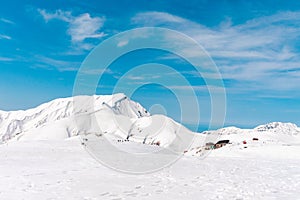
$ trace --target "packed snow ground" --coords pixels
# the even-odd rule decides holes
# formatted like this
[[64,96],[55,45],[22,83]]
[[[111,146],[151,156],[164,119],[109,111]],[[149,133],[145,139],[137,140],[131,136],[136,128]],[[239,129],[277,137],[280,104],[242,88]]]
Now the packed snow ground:
[[77,137],[64,141],[22,141],[9,143],[0,146],[0,199],[10,200],[61,199],[79,200],[126,199],[252,199],[299,199],[300,181],[300,161],[299,156],[294,158],[284,157],[276,158],[263,155],[265,151],[272,152],[273,150],[285,152],[287,155],[295,151],[300,153],[300,146],[283,146],[279,149],[275,146],[256,150],[247,156],[247,152],[242,151],[231,155],[220,149],[214,151],[206,158],[184,156],[173,165],[155,173],[140,175],[131,175],[118,172],[103,166],[93,159],[85,150]]
[[[76,97],[75,104],[73,98],[58,99],[29,110],[24,111],[0,112],[0,199],[9,200],[22,199],[26,200],[45,199],[156,199],[299,199],[298,194],[300,190],[300,128],[294,124],[276,122],[259,126],[253,129],[241,129],[234,127],[230,127],[201,134],[191,132],[180,124],[163,115],[151,115],[139,104],[132,101],[123,94],[102,96],[86,96]],[[91,147],[90,140],[85,141],[81,139],[95,138],[100,141],[106,138],[122,151],[134,153],[143,153],[156,152],[162,148],[169,150],[172,154],[157,155],[161,159],[153,159],[153,167],[160,160],[169,156],[183,156],[176,163],[155,173],[136,175],[131,175],[115,171],[100,164],[85,150],[86,146]],[[219,140],[230,140],[230,144],[212,151],[208,154],[204,149],[207,142],[215,142]],[[101,153],[108,159],[113,158],[113,154],[102,146],[98,146]],[[133,163],[139,167],[145,163]]]

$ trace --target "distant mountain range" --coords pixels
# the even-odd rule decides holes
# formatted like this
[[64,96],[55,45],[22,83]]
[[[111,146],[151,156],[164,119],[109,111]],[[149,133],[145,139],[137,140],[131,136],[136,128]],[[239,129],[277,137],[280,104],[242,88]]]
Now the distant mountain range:
[[123,94],[108,95],[81,96],[57,99],[28,110],[6,112],[0,110],[0,137],[2,142],[21,140],[60,140],[79,135],[95,134],[99,136],[107,135],[111,139],[115,141],[132,141],[147,144],[158,145],[164,147],[171,148],[175,151],[193,154],[198,154],[200,149],[204,148],[207,143],[215,143],[220,140],[229,140],[231,145],[253,143],[253,138],[257,139],[255,144],[262,143],[300,144],[300,128],[291,123],[274,122],[259,126],[253,129],[242,129],[235,127],[228,127],[213,131],[206,131],[201,134],[192,132],[180,124],[165,116],[161,115],[152,115],[138,103],[131,100]]

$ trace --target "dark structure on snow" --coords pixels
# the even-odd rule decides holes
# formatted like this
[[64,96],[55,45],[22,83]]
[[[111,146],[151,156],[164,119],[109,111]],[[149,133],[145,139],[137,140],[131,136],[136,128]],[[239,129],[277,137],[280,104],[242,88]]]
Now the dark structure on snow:
[[220,148],[226,145],[227,144],[229,144],[229,140],[221,140],[217,142],[214,146],[215,149]]

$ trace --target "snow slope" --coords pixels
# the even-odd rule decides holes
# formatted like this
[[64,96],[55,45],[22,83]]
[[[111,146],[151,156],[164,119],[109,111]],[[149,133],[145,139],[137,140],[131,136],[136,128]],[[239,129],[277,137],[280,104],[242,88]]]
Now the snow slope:
[[[51,138],[59,137],[60,138],[66,138],[72,136],[78,135],[82,129],[92,127],[78,127],[78,130],[75,130],[76,116],[89,115],[93,113],[108,110],[117,115],[122,115],[131,118],[136,118],[145,116],[149,116],[149,113],[139,104],[130,100],[123,94],[114,94],[116,95],[86,96],[80,96],[72,98],[63,98],[54,100],[48,103],[43,104],[35,108],[27,110],[15,111],[8,112],[0,111],[0,135],[3,141],[13,138],[19,135],[25,135],[30,132],[38,132],[42,135],[47,135]],[[54,132],[59,135],[50,136]],[[43,139],[42,136],[35,136],[41,139]]]
[[[98,136],[107,136],[109,139],[117,141],[132,141],[147,144],[158,144],[163,147],[169,148],[173,151],[190,155],[203,155],[205,143],[210,142],[216,143],[219,140],[230,140],[230,144],[225,148],[238,149],[242,149],[270,145],[300,145],[300,128],[291,123],[287,123],[275,122],[259,126],[253,129],[241,129],[234,127],[228,127],[213,131],[207,131],[202,134],[193,133],[180,124],[165,116],[161,115],[151,115],[138,103],[131,100],[123,94],[116,94],[112,95],[108,95],[80,96],[72,98],[63,98],[54,100],[48,103],[43,104],[35,108],[23,111],[16,111],[8,112],[0,111],[0,136],[3,142],[10,140],[59,140],[79,135],[94,134]],[[257,141],[252,140],[257,137]]]
[[[253,129],[242,129],[235,127],[228,127],[217,130],[211,131],[206,131],[202,133],[207,136],[212,135],[217,136],[216,141],[225,140],[229,140],[229,144],[219,149],[214,150],[214,154],[217,152],[223,156],[231,156],[235,155],[239,153],[248,152],[247,154],[248,156],[251,150],[254,156],[265,155],[276,157],[283,157],[287,156],[294,157],[300,157],[299,152],[295,151],[289,151],[289,154],[288,154],[281,150],[286,149],[285,146],[300,146],[300,128],[296,125],[291,123],[274,122],[267,124],[258,126]],[[195,142],[186,154],[195,156],[197,151],[201,147]],[[264,151],[264,154],[260,153]],[[214,141],[210,141],[211,142],[215,143]],[[207,138],[206,141],[209,141]]]
[[[300,145],[300,128],[296,125],[291,123],[273,122],[272,123],[261,125],[253,129],[241,129],[234,127],[229,127],[220,129],[215,131],[210,131],[214,134],[220,135],[220,139],[229,139],[232,144],[235,145],[241,144],[244,140],[247,144],[245,146],[252,144],[268,144],[291,145]],[[258,140],[253,140],[254,137]]]
[[[107,136],[109,139],[122,141],[127,140],[147,144],[156,144],[163,147],[169,147],[174,151],[182,153],[189,145],[195,134],[180,124],[165,116],[161,115],[151,115],[138,103],[132,101],[123,94],[110,95],[100,96],[96,95],[92,96],[80,96],[72,98],[67,98],[57,99],[39,106],[35,108],[23,111],[0,112],[0,135],[2,142],[16,140],[57,140],[79,135],[95,134],[98,136]],[[203,135],[198,135],[199,139],[203,144],[204,139]]]
[[[141,200],[151,200],[155,199],[176,200],[189,199],[194,200],[203,199],[250,200],[281,199],[292,200],[299,199],[300,181],[300,161],[299,156],[292,159],[288,158],[260,157],[247,157],[241,154],[230,156],[216,155],[222,148],[215,151],[204,159],[185,156],[173,165],[155,173],[139,175],[131,175],[118,172],[105,167],[92,158],[84,149],[77,137],[72,139],[52,141],[16,141],[0,146],[0,199],[7,200],[38,200],[42,199],[69,200]],[[127,144],[128,151],[133,146]],[[260,154],[264,153],[266,149],[262,148]],[[275,150],[278,148],[273,146],[270,150]],[[125,145],[123,142],[116,145]],[[299,146],[295,151],[299,152]]]
[[[3,144],[0,143],[0,199],[10,200],[21,199],[28,200],[49,199],[91,200],[102,199],[116,200],[127,199],[263,199],[298,199],[300,187],[300,129],[294,124],[276,122],[259,126],[253,129],[241,129],[234,127],[228,127],[213,131],[207,131],[202,134],[192,132],[173,120],[163,115],[151,115],[139,104],[130,100],[123,94],[102,96],[81,96],[73,98],[58,99],[29,110],[8,112],[0,111],[0,134]],[[83,137],[106,137],[119,149],[128,152],[151,153],[163,148],[168,148],[177,153],[184,153],[191,156],[184,156],[172,165],[154,173],[135,176],[115,171],[103,166],[90,156],[85,149],[79,134]],[[230,144],[205,154],[204,146],[206,142],[215,142],[219,140],[230,140]],[[108,158],[112,157],[111,152],[104,152],[103,156]],[[138,166],[142,166],[144,160],[139,160]],[[158,161],[153,158],[153,164]],[[199,155],[209,155],[204,157]]]

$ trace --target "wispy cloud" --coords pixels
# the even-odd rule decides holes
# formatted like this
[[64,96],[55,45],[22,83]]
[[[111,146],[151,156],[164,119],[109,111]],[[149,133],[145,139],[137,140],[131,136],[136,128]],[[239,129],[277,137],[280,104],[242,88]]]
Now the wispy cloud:
[[120,41],[117,45],[118,47],[122,47],[127,45],[128,44],[128,40],[124,40]]
[[[300,12],[286,12],[282,12],[269,16],[265,16],[253,19],[241,24],[234,25],[229,17],[217,27],[208,27],[181,17],[162,12],[144,12],[136,14],[131,20],[134,25],[141,26],[157,26],[174,29],[182,32],[190,36],[203,46],[212,57],[217,64],[224,78],[228,80],[236,80],[238,85],[243,81],[244,90],[254,88],[258,90],[266,89],[276,91],[285,91],[292,90],[296,88],[300,89],[299,81],[300,61],[299,54],[300,50],[296,45],[295,41],[300,39]],[[193,49],[187,49],[192,57],[195,53]]]
[[66,32],[71,38],[71,41],[74,46],[85,50],[89,50],[93,48],[93,44],[90,43],[84,40],[88,39],[97,39],[101,38],[105,36],[105,33],[101,31],[101,27],[102,28],[105,21],[105,17],[93,17],[88,13],[84,13],[80,15],[76,16],[75,16],[69,11],[57,10],[53,12],[49,12],[46,10],[42,9],[38,9],[38,11],[43,18],[44,18],[45,22],[48,22],[55,19],[63,21],[68,23],[68,28]]
[[0,39],[12,40],[11,39],[11,37],[7,35],[1,34],[0,35]]
[[1,57],[0,55],[0,61],[13,61],[14,59],[13,58],[5,57]]
[[0,22],[6,23],[9,24],[16,24],[14,22],[5,18],[0,18]]
[[48,22],[53,19],[57,19],[71,23],[73,17],[70,11],[67,11],[57,10],[54,12],[49,12],[44,9],[38,9],[38,11],[43,17],[46,22]]
[[139,13],[136,15],[131,19],[132,23],[137,24],[141,23],[141,22],[148,25],[149,26],[165,25],[167,23],[182,23],[186,22],[186,20],[182,18],[168,13],[162,12],[158,12],[152,11],[154,12],[147,12]]
[[87,13],[81,15],[76,17],[71,21],[70,26],[68,30],[69,35],[71,35],[73,43],[74,42],[81,42],[85,40],[87,38],[100,38],[106,35],[102,32],[98,32],[98,30],[102,27],[104,22],[104,18],[101,18],[97,17],[93,18]]
[[[7,24],[16,24],[12,21],[4,18],[0,18],[0,22]],[[2,39],[11,40],[12,39],[11,36],[5,34],[1,34],[0,32],[0,41]]]
[[[269,58],[273,56],[273,53],[281,54],[283,53],[293,55],[291,51],[292,49],[284,45],[283,41],[292,40],[300,36],[300,32],[296,32],[300,29],[299,23],[300,12],[290,12],[280,13],[273,16],[257,18],[249,21],[244,24],[233,26],[230,23],[225,26],[222,22],[218,28],[211,28],[180,17],[171,15],[171,14],[160,12],[146,12],[144,13],[139,13],[131,19],[132,23],[144,26],[149,26],[151,25],[168,27],[185,33],[189,35],[194,39],[195,39],[209,51],[211,55],[220,58]],[[277,48],[277,51],[273,51],[269,47]],[[173,18],[177,20],[169,20]]]
[[171,88],[169,89],[176,90],[185,90],[183,91],[187,90],[202,91],[207,91],[209,90],[215,92],[223,92],[224,90],[224,88],[223,87],[215,86],[198,85],[197,86],[195,85],[175,85],[168,88]]
[[111,69],[107,68],[109,69],[104,69],[100,68],[98,69],[90,69],[82,71],[82,73],[89,75],[93,75],[108,74],[114,74],[114,73]]
[[146,78],[143,76],[137,76],[129,75],[131,76],[126,76],[127,79],[132,80],[143,80]]
[[73,62],[56,59],[40,55],[35,55],[37,56],[34,56],[35,63],[33,66],[33,67],[40,68],[49,69],[47,70],[56,69],[61,72],[68,71],[77,71],[80,65],[80,62]]

